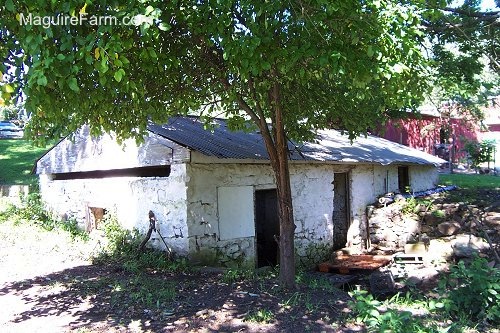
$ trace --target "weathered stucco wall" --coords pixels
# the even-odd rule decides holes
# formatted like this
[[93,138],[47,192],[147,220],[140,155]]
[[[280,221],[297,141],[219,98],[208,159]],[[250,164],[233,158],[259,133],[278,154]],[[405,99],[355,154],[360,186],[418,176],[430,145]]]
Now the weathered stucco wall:
[[[219,187],[240,187],[251,186],[254,190],[269,189],[275,188],[272,170],[269,165],[217,164],[193,164],[188,167],[189,182],[188,187],[188,222],[190,238],[190,249],[197,251],[201,257],[217,254],[219,260],[253,261],[255,257],[255,234],[244,237],[224,240],[220,240],[217,193]],[[315,165],[295,164],[290,167],[292,188],[292,193],[294,200],[294,214],[296,225],[296,244],[298,255],[302,256],[306,255],[306,249],[309,244],[331,244],[332,240],[333,184],[333,174],[338,167],[330,165]],[[255,223],[253,215],[250,219],[242,216],[251,223]],[[247,202],[253,209],[255,202]],[[235,223],[235,228],[240,227]],[[249,227],[254,229],[255,225]]]
[[357,165],[351,172],[351,190],[350,194],[351,206],[351,225],[348,231],[348,242],[347,246],[359,249],[359,250],[364,247],[363,241],[366,237],[366,226],[365,208],[367,204],[374,201],[376,193],[381,190],[375,188],[382,186],[374,176],[374,166],[370,165]]
[[[128,177],[93,179],[52,180],[46,175],[40,175],[40,184],[43,198],[49,207],[57,213],[84,223],[89,213],[88,207],[102,207],[114,213],[125,227],[138,229],[144,232],[148,229],[148,211],[152,210],[158,219],[161,232],[169,246],[179,254],[191,254],[194,259],[226,263],[255,263],[256,253],[254,191],[275,188],[273,172],[268,164],[217,163],[206,161],[208,163],[172,164],[170,177]],[[296,231],[296,249],[300,258],[316,255],[311,247],[332,246],[333,227],[332,216],[335,191],[333,181],[335,173],[349,172],[350,224],[347,235],[347,246],[363,249],[367,237],[366,218],[366,206],[372,204],[380,195],[397,190],[398,184],[397,166],[360,165],[356,166],[312,163],[292,163],[290,169]],[[411,188],[417,191],[432,188],[437,180],[437,170],[431,166],[409,166]],[[231,206],[226,206],[232,218],[237,218],[239,211],[243,212],[240,221],[221,222],[220,214],[221,200],[226,197],[220,193],[236,193],[230,204],[238,203],[239,194],[248,202],[234,208],[237,213],[231,212]],[[154,246],[163,247],[162,243],[155,234]],[[221,229],[227,228],[226,237],[221,237]]]
[[[118,177],[95,179],[52,180],[49,175],[40,175],[40,189],[44,203],[55,213],[65,218],[75,218],[83,227],[90,212],[88,207],[97,207],[106,209],[116,216],[122,225],[129,229],[136,228],[145,233],[149,227],[148,213],[151,209],[157,218],[161,233],[170,247],[175,251],[181,254],[187,254],[188,248],[187,240],[186,193],[185,164],[177,164],[171,166],[171,173],[169,177]],[[153,233],[152,237],[157,238],[155,246],[165,247],[157,235]]]
[[[398,192],[398,165],[392,165],[385,166],[375,165],[357,165],[351,172],[351,225],[348,232],[348,245],[358,249],[366,246],[365,241],[368,236],[367,230],[366,207],[374,202],[377,197],[389,192]],[[438,172],[436,167],[427,165],[410,165],[409,170],[410,186],[413,191],[421,191],[434,188],[438,181]]]
[[438,169],[436,167],[428,165],[414,165],[409,167],[410,185],[411,189],[416,192],[418,191],[422,191],[437,187],[439,179]]

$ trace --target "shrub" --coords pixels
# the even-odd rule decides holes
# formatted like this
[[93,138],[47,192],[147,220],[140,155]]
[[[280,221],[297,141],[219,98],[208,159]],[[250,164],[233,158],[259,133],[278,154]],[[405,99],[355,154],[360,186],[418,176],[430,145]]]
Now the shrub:
[[122,227],[114,215],[106,213],[101,224],[103,227],[105,238],[105,246],[93,258],[93,262],[103,264],[114,264],[121,265],[124,270],[129,272],[138,273],[149,269],[161,271],[185,271],[189,269],[188,261],[184,258],[179,258],[171,260],[166,253],[155,249],[147,249],[144,251],[139,251],[139,245],[144,236],[140,234],[138,230],[129,230]]
[[440,293],[444,296],[442,301],[449,314],[456,318],[466,318],[473,321],[478,321],[487,320],[496,324],[500,323],[500,270],[496,268],[488,266],[488,262],[482,258],[476,257],[468,267],[463,261],[450,268],[450,274],[441,280],[439,285]]
[[21,197],[21,202],[20,206],[10,205],[4,212],[0,213],[0,220],[4,220],[11,219],[15,224],[26,223],[31,223],[49,231],[57,229],[68,232],[72,238],[79,238],[84,240],[88,240],[88,234],[83,230],[78,227],[77,221],[73,219],[63,220],[53,217],[51,213],[46,210],[41,199],[41,195],[37,192],[33,192],[28,195]]
[[411,197],[403,201],[403,202],[401,210],[404,215],[416,214],[420,211],[421,207],[425,207],[426,212],[432,205],[432,200]]
[[443,332],[443,330],[438,328],[434,323],[428,324],[421,318],[414,316],[411,311],[405,310],[409,308],[422,307],[427,308],[429,312],[437,307],[431,306],[425,302],[413,300],[409,293],[402,297],[398,294],[383,302],[376,299],[366,291],[362,290],[356,290],[349,294],[356,300],[351,302],[350,307],[354,309],[357,323],[365,323],[370,332],[420,332],[424,333],[439,332]]
[[492,161],[495,144],[493,140],[485,140],[481,142],[474,141],[470,140],[466,140],[464,145],[464,149],[468,154],[471,160],[473,168],[477,168],[481,163],[488,162]]

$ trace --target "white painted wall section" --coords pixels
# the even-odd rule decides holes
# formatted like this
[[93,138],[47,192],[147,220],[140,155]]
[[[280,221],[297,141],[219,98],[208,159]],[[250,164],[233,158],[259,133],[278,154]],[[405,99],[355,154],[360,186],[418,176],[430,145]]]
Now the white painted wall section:
[[434,188],[438,185],[439,181],[439,175],[438,170],[435,166],[421,165],[413,165],[409,167],[410,186],[413,191],[422,191]]
[[219,234],[220,236],[220,240],[228,240],[238,238],[255,237],[255,227],[254,223],[255,219],[254,208],[254,188],[251,186],[234,186],[232,187],[218,187],[217,191],[218,197]]

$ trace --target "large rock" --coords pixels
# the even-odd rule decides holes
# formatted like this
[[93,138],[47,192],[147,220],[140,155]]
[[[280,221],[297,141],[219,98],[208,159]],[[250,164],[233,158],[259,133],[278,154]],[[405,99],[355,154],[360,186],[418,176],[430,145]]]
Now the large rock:
[[467,235],[463,234],[458,236],[454,241],[452,246],[454,255],[459,258],[470,258],[479,253],[485,251],[489,249],[489,245],[483,238],[477,237],[473,235]]
[[500,226],[500,213],[494,212],[489,212],[485,218],[485,222],[490,225],[495,226]]
[[391,270],[385,269],[378,269],[371,274],[369,278],[370,286],[370,290],[373,295],[380,296],[385,296],[394,294],[396,289],[395,284],[394,278]]
[[440,234],[445,236],[449,236],[457,234],[461,229],[461,225],[459,223],[455,222],[443,222],[438,225],[437,228]]

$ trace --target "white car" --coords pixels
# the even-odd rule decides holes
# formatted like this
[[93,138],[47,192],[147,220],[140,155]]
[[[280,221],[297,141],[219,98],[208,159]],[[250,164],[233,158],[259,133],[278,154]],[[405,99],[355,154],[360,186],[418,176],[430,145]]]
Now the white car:
[[0,122],[0,138],[22,138],[24,133],[22,128],[18,126],[14,123],[6,121],[2,121],[4,122]]

